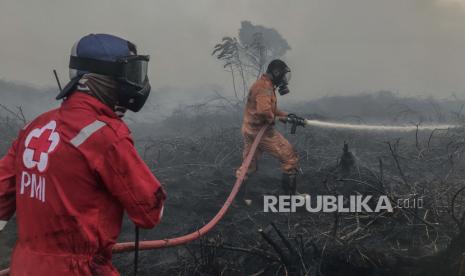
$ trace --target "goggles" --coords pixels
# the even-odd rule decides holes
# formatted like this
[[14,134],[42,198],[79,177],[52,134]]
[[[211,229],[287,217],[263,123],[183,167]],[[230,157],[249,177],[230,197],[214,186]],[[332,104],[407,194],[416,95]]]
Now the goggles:
[[291,79],[292,75],[290,69],[287,68],[285,73],[283,77],[283,81],[286,83],[289,83]]
[[69,68],[103,75],[112,76],[125,83],[138,87],[143,87],[147,79],[148,64],[150,57],[147,55],[134,55],[121,58],[116,61],[108,61],[72,56],[70,58]]

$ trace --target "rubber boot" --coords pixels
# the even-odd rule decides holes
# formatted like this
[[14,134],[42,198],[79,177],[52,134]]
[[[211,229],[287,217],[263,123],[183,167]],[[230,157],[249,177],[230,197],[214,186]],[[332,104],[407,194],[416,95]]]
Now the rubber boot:
[[296,182],[297,174],[291,174],[283,173],[282,178],[282,188],[284,192],[285,195],[296,195]]

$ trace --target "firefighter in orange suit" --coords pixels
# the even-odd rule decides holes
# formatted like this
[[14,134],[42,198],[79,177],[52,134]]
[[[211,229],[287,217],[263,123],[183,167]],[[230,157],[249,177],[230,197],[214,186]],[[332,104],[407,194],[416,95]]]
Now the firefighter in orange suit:
[[[274,125],[276,119],[286,122],[287,117],[296,115],[282,111],[277,108],[277,104],[276,89],[281,96],[289,93],[288,83],[290,79],[290,68],[281,60],[277,59],[270,62],[266,72],[250,88],[244,113],[243,123],[241,130],[244,141],[243,159],[246,157],[257,134],[262,127],[268,125],[267,129],[259,145],[255,156],[247,173],[249,174],[257,171],[257,160],[262,152],[267,152],[279,160],[281,164],[281,169],[283,173],[282,180],[282,187],[285,194],[296,194],[296,181],[298,161],[298,157],[293,147],[285,137],[277,131]],[[243,168],[241,166],[236,173],[237,176]]]

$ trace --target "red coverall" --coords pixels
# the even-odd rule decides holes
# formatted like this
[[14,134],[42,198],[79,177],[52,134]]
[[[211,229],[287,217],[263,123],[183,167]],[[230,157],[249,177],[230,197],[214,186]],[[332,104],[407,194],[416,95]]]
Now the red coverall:
[[9,220],[16,211],[18,232],[18,238],[11,261],[11,275],[47,275],[119,275],[111,264],[112,248],[121,230],[123,211],[127,211],[129,218],[138,226],[144,228],[152,228],[160,221],[162,213],[165,194],[158,181],[136,152],[129,130],[126,125],[110,108],[91,96],[76,92],[58,108],[41,115],[22,130],[5,157],[0,160],[0,220]]

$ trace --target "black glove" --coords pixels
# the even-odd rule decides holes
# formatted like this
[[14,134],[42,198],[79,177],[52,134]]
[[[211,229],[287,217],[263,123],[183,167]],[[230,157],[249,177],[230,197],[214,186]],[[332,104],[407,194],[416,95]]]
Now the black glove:
[[305,127],[305,119],[296,115],[296,114],[291,113],[287,115],[287,123],[290,123],[291,125],[291,134],[295,134],[297,126],[300,126]]

